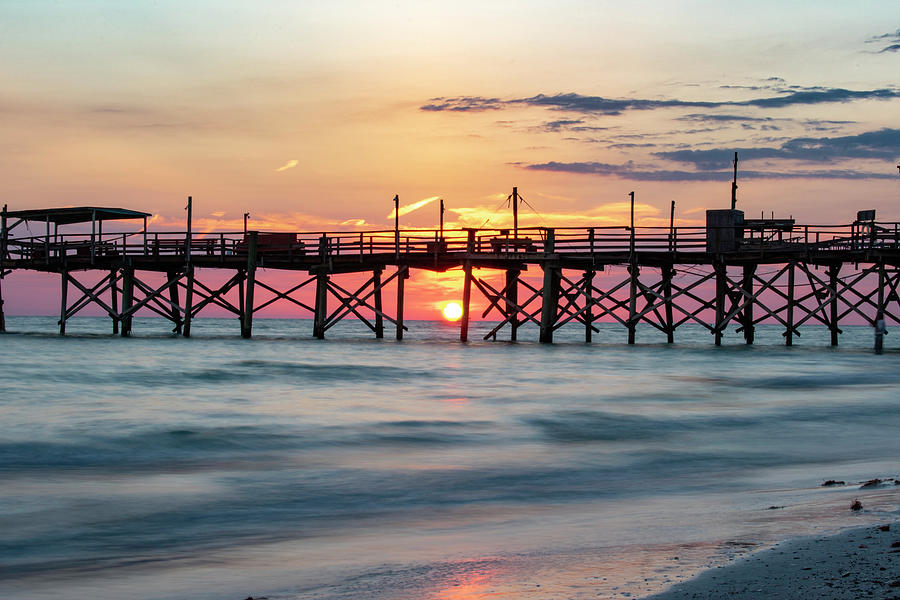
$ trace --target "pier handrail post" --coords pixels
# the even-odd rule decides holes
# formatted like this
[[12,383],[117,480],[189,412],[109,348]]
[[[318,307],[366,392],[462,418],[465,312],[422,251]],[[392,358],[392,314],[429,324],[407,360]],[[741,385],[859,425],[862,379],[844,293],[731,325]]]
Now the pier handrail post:
[[319,257],[322,263],[326,262],[328,251],[328,237],[324,232],[319,239],[319,247],[318,249],[319,253]]
[[476,229],[466,229],[467,233],[467,250],[466,248],[467,253],[475,253],[475,239]]

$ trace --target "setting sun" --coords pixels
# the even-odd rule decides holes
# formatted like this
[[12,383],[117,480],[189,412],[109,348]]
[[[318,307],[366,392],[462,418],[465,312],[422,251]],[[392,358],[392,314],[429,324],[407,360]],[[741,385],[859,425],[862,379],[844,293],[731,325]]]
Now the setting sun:
[[462,306],[457,302],[449,302],[443,307],[442,311],[444,318],[450,321],[456,321],[460,319],[463,313]]

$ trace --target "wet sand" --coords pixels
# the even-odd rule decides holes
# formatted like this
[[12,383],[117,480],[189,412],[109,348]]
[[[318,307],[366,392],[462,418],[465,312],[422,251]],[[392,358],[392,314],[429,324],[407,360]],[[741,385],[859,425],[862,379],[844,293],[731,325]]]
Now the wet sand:
[[719,600],[725,598],[772,600],[806,598],[817,598],[837,600],[871,598],[886,600],[900,599],[900,520],[880,526],[868,526],[849,530],[833,536],[800,538],[781,543],[769,549],[751,554],[730,565],[705,571],[695,578],[675,586],[666,592],[649,597],[645,600]]

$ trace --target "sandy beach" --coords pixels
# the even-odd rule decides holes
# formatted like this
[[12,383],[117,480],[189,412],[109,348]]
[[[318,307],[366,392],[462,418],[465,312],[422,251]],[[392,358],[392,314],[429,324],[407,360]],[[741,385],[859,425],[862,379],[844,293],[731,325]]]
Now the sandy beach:
[[778,544],[772,548],[751,554],[730,565],[705,571],[695,578],[677,585],[663,593],[646,598],[646,600],[716,600],[724,598],[763,599],[771,600],[815,598],[819,599],[852,600],[863,598],[900,599],[900,520],[881,525],[856,528],[831,536],[799,538]]

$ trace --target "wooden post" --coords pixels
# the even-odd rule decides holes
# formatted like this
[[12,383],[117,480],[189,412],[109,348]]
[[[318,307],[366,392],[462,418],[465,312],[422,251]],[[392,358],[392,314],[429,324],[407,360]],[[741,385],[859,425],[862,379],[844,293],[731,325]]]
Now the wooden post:
[[518,238],[518,205],[519,199],[517,189],[518,188],[514,186],[512,196],[513,221],[514,226],[513,231],[513,238],[516,239]]
[[0,333],[6,333],[5,315],[3,307],[2,285],[3,277],[3,268],[2,261],[0,261]]
[[443,241],[444,237],[443,228],[444,230],[444,216],[445,210],[444,201],[442,197],[440,200],[440,232],[439,241]]
[[714,267],[716,274],[716,290],[715,313],[715,346],[721,346],[723,334],[725,326],[724,320],[726,312],[725,306],[726,292],[726,277],[727,269],[725,265],[721,263],[716,263]]
[[[885,328],[884,314],[885,300],[884,296],[885,276],[884,263],[880,262],[878,266],[878,281],[877,304],[877,310],[874,322],[875,343],[874,347],[875,353],[879,355],[883,353],[883,343]],[[873,230],[875,226],[872,224]]]
[[786,321],[787,331],[785,332],[786,346],[792,346],[793,340],[794,318],[795,296],[795,263],[791,262],[788,269],[787,310],[787,316]]
[[190,265],[191,244],[192,238],[192,197],[189,196],[186,208],[187,214],[185,245],[185,256],[186,264]]
[[59,326],[60,335],[65,335],[66,331],[67,305],[68,275],[68,271],[64,268],[61,272],[61,302]]
[[460,321],[460,342],[467,342],[469,323],[470,307],[472,280],[472,266],[471,261],[466,260],[464,266],[464,282],[462,315]]
[[738,186],[737,183],[737,174],[738,158],[738,154],[737,152],[734,153],[733,168],[734,168],[733,179],[731,190],[731,210],[735,210],[736,206],[736,194]]
[[754,301],[752,298],[754,288],[753,283],[753,279],[757,265],[753,264],[743,265],[743,271],[742,288],[745,294],[743,299],[744,307],[742,312],[743,320],[742,326],[746,344],[753,344],[755,339],[754,313],[753,308]]
[[[117,269],[111,269],[109,276],[111,299],[111,304],[112,312],[118,314],[117,274]],[[112,316],[113,334],[115,335],[119,333],[119,320],[117,316]]]
[[400,249],[399,224],[399,196],[396,194],[393,200],[395,207],[395,259],[399,261]]
[[316,291],[314,311],[314,336],[318,339],[324,339],[325,335],[325,323],[327,316],[327,293],[328,275],[323,266],[316,272]]
[[555,252],[555,229],[547,229],[544,249],[545,259],[542,265],[544,274],[543,281],[540,332],[540,343],[553,343],[553,330],[558,314],[559,282],[560,277],[559,268],[555,261],[548,256]]
[[633,191],[629,193],[630,199],[630,246],[630,259],[633,263],[634,260],[635,248],[635,236],[634,213],[634,208],[635,194]]
[[583,291],[585,306],[584,316],[585,324],[585,343],[592,343],[592,327],[593,317],[592,310],[593,304],[592,300],[593,284],[593,280],[596,272],[592,270],[586,270],[584,276]]
[[632,260],[628,267],[628,271],[630,276],[629,295],[629,316],[626,324],[628,331],[628,344],[635,344],[636,340],[636,326],[638,279],[640,270],[636,262]]
[[254,309],[255,273],[257,265],[257,255],[258,231],[250,231],[247,233],[248,243],[248,253],[245,296],[241,334],[243,338],[248,339],[252,337],[252,324]]
[[373,273],[374,302],[376,311],[374,316],[375,322],[375,333],[377,339],[382,339],[384,336],[384,326],[382,314],[383,308],[382,300],[381,277],[381,270],[376,268]]
[[[465,275],[464,280],[462,315],[460,321],[460,342],[467,342],[468,335],[472,279],[472,264],[471,260],[467,258],[464,262],[464,271]],[[476,230],[472,229],[467,229],[467,254],[472,254],[475,250],[475,236]]]
[[510,319],[510,341],[517,341],[517,333],[519,322],[516,305],[518,304],[518,279],[521,271],[509,268],[506,272],[506,303],[505,316]]
[[672,279],[674,275],[674,269],[672,265],[668,264],[662,267],[662,275],[663,281],[662,292],[664,297],[667,343],[674,343],[674,329],[672,291]]
[[245,287],[246,273],[243,269],[239,270],[238,291],[239,317],[241,332],[243,333],[244,322],[246,310],[245,305]]
[[7,214],[8,206],[4,204],[2,212],[2,216],[0,216],[0,333],[6,333],[5,315],[3,303],[2,288],[2,280],[4,279],[5,269],[4,262],[6,257],[8,232],[7,231]]
[[670,222],[669,233],[668,246],[670,251],[674,251],[675,247],[674,240],[675,242],[674,231],[674,224],[675,202],[674,200],[671,201],[670,216]]
[[398,271],[402,271],[397,274],[397,301],[396,332],[396,338],[398,341],[403,339],[403,318],[405,281],[409,276],[408,267],[398,265]]
[[636,316],[639,269],[637,262],[635,251],[636,234],[634,224],[634,209],[635,193],[633,191],[629,193],[630,201],[630,228],[629,251],[629,263],[628,271],[630,276],[629,295],[629,317],[627,322],[628,336],[628,344],[635,344],[636,340]]
[[830,336],[830,342],[831,346],[838,346],[839,323],[838,306],[837,300],[838,298],[838,281],[841,264],[833,264],[828,268],[829,284],[831,291],[831,298],[829,302],[830,316],[829,322]]
[[[92,209],[91,234],[90,261],[90,264],[93,265],[95,261],[96,245],[95,233],[96,223],[96,211]],[[49,237],[49,230],[48,232],[48,239]]]
[[185,310],[183,332],[184,337],[191,337],[191,328],[193,305],[194,269],[193,265],[189,264],[186,269],[185,278],[186,282],[185,303]]
[[171,271],[167,273],[168,281],[170,283],[169,290],[170,300],[172,304],[170,311],[171,317],[175,325],[173,331],[178,334],[182,334],[182,320],[180,312],[180,308],[178,288],[177,282],[180,277],[177,272]]
[[124,315],[121,320],[121,336],[126,337],[131,334],[133,318],[133,314],[124,314],[133,307],[134,301],[134,270],[130,267],[126,267],[122,269],[122,314]]

